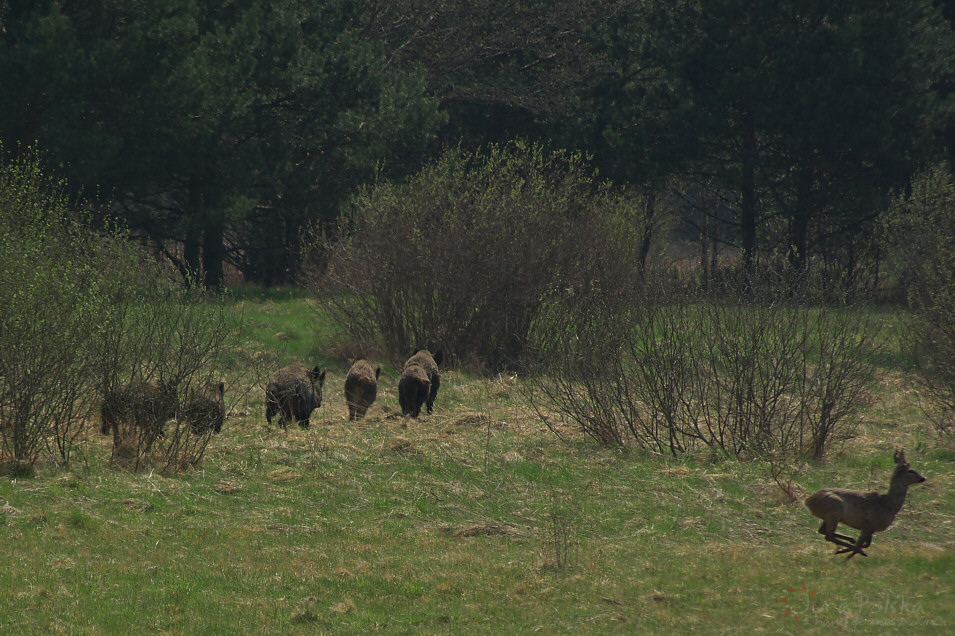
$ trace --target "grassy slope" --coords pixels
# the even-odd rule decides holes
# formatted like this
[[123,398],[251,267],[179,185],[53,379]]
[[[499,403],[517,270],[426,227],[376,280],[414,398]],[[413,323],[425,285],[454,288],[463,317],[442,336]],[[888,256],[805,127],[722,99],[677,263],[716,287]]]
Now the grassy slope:
[[869,558],[839,558],[815,531],[819,524],[801,506],[789,504],[759,466],[695,457],[680,460],[596,448],[585,439],[562,443],[523,408],[515,378],[478,379],[445,372],[434,415],[410,422],[395,416],[397,372],[386,364],[378,401],[362,423],[349,423],[341,389],[347,366],[334,356],[334,333],[294,293],[273,292],[236,303],[250,320],[248,352],[278,364],[300,358],[329,368],[325,400],[309,431],[267,429],[261,385],[241,398],[201,469],[184,475],[132,474],[107,468],[107,440],[92,436],[81,461],[68,473],[41,467],[37,478],[0,481],[0,633],[162,632],[183,633],[388,633],[659,632],[692,629],[706,633],[832,632],[928,633],[955,627],[954,454],[929,438],[896,370],[887,369],[862,422],[861,434],[823,466],[799,466],[793,478],[801,495],[828,484],[885,491],[891,467],[891,448],[900,443],[928,482],[911,488],[906,505],[891,530],[876,535]]

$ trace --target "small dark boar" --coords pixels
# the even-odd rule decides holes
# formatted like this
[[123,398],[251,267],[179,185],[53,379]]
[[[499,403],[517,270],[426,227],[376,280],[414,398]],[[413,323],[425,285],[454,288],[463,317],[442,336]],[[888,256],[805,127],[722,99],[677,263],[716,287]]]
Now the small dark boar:
[[284,429],[289,422],[296,422],[303,428],[309,428],[311,413],[322,405],[322,390],[326,374],[317,366],[311,369],[301,363],[294,363],[275,372],[269,382],[266,391],[266,417],[269,424],[276,413],[280,415],[279,425]]
[[175,388],[162,382],[155,383],[136,380],[106,392],[100,409],[101,419],[101,432],[105,435],[112,433],[115,444],[119,444],[127,431],[146,435],[152,439],[161,436],[166,422],[175,418],[178,403]]
[[183,406],[181,417],[183,421],[187,421],[196,435],[202,435],[211,430],[214,433],[220,433],[225,416],[224,393],[225,386],[223,382],[210,382],[205,384],[199,392]]
[[404,367],[398,385],[399,402],[403,415],[410,415],[414,418],[418,417],[422,405],[426,402],[431,391],[431,384],[425,371],[419,364]]
[[[433,355],[428,350],[416,350],[414,354],[405,364],[402,373],[403,380],[407,370],[417,367],[423,371],[428,381],[428,391],[424,400],[427,404],[427,413],[433,413],[433,406],[440,384],[440,375],[438,367],[443,360],[443,354],[440,350]],[[416,391],[420,389],[420,382],[405,383],[409,391],[406,401],[402,402],[401,380],[399,382],[399,400],[402,404],[402,408],[404,415],[413,412],[415,418],[420,410],[421,403],[417,403],[417,408],[410,406],[408,411],[405,410],[405,403],[410,405],[415,404],[413,397]],[[417,378],[418,374],[414,372],[408,378]],[[412,386],[417,387],[413,391]]]
[[381,371],[381,367],[372,367],[371,363],[366,360],[358,360],[351,367],[346,377],[344,388],[346,401],[349,411],[349,420],[361,419],[375,400],[377,395],[377,386]]

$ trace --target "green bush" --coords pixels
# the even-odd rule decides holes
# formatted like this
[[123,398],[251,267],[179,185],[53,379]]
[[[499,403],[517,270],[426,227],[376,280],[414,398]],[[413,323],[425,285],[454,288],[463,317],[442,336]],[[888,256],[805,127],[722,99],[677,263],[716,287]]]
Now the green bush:
[[[35,156],[0,163],[0,424],[2,465],[15,473],[29,471],[44,454],[60,465],[68,465],[76,442],[97,414],[103,398],[129,382],[161,383],[171,390],[176,431],[184,424],[178,414],[201,395],[205,383],[214,379],[215,362],[236,330],[234,320],[214,303],[209,303],[141,251],[119,231],[93,233],[68,203],[62,185],[46,176]],[[157,447],[164,468],[196,463],[201,457],[210,432],[185,445],[173,434]],[[153,445],[136,442],[134,466]],[[174,441],[176,457],[168,457]]]
[[353,201],[334,237],[318,236],[312,240],[312,254],[323,257],[312,262],[308,280],[337,322],[366,350],[383,349],[398,363],[412,348],[425,346],[449,352],[451,360],[481,368],[498,369],[518,363],[527,352],[526,341],[532,324],[545,304],[564,296],[626,286],[639,276],[638,241],[631,239],[644,229],[637,200],[600,182],[581,156],[561,152],[547,153],[538,146],[515,142],[505,146],[491,146],[482,155],[453,150],[404,184],[382,184],[366,189]]
[[0,172],[0,367],[0,429],[2,433],[4,465],[16,471],[30,470],[42,452],[49,451],[66,464],[91,404],[97,360],[95,345],[99,320],[105,305],[100,289],[102,280],[99,239],[81,229],[69,213],[62,186],[42,175],[36,158],[4,163]]

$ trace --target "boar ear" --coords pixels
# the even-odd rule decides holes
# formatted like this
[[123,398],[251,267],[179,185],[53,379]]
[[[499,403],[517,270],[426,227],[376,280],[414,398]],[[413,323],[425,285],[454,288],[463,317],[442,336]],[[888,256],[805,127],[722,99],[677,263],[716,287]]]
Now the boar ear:
[[380,376],[381,371],[381,367],[379,365],[375,370],[375,376],[377,380]]
[[321,371],[319,377],[318,375],[318,380],[320,385],[324,383],[326,374],[325,371]]
[[440,366],[442,363],[444,358],[443,357],[443,351],[439,350],[434,354],[433,359],[434,357],[435,364]]

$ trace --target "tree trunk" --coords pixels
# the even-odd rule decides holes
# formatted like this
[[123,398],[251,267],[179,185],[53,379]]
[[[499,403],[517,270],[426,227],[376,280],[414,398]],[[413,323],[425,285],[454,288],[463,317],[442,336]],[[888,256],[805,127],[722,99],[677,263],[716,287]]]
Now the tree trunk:
[[202,243],[203,283],[207,290],[220,290],[224,282],[223,264],[225,252],[224,243],[224,221],[217,217],[209,217],[207,221],[203,232]]
[[187,208],[184,218],[183,261],[183,274],[187,279],[198,280],[201,273],[201,247],[202,233],[201,226],[198,221],[203,199],[201,189],[196,181],[192,181],[189,186]]
[[755,273],[755,259],[757,228],[756,189],[755,177],[756,173],[757,157],[756,135],[752,113],[746,112],[743,117],[743,128],[742,169],[740,187],[741,192],[740,223],[740,240],[742,255],[742,266],[744,278],[744,293],[751,293],[753,281]]
[[187,277],[193,280],[198,280],[201,273],[201,240],[202,238],[201,229],[196,227],[195,222],[191,219],[187,219],[186,233],[184,238],[183,249],[183,274]]
[[639,259],[641,272],[646,272],[646,262],[648,258],[652,244],[653,234],[653,221],[655,213],[655,192],[651,190],[651,192],[646,195],[643,224],[644,223],[640,244],[638,257]]
[[808,235],[810,221],[813,213],[811,195],[813,176],[813,171],[809,162],[805,161],[798,177],[796,199],[790,223],[790,233],[788,251],[788,260],[793,270],[798,273],[804,272],[807,266],[808,258]]

